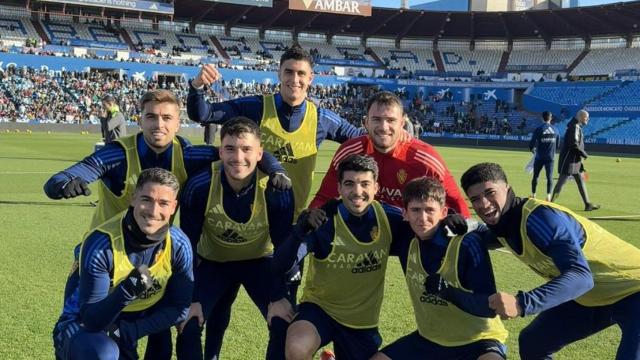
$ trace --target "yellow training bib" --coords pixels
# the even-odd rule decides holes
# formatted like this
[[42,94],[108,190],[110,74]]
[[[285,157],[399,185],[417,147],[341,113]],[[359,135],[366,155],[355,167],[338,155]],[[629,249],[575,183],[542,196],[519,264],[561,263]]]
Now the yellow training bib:
[[[424,285],[427,275],[421,261],[419,240],[415,238],[410,243],[405,276],[414,310],[418,331],[422,337],[443,346],[459,346],[469,344],[481,340],[493,339],[505,343],[508,334],[499,317],[489,318],[478,317],[463,311],[455,305],[435,295],[426,293]],[[452,286],[468,292],[470,291],[462,287],[458,274],[459,249],[464,236],[456,236],[450,240],[441,266],[437,272]]]
[[528,236],[526,229],[527,218],[539,206],[544,205],[566,213],[580,223],[586,235],[585,243],[582,250],[592,273],[594,281],[594,287],[575,301],[584,306],[600,306],[612,304],[630,295],[640,291],[640,250],[607,231],[595,223],[559,205],[529,198],[524,205],[520,229],[522,240],[523,253],[519,255],[510,247],[505,238],[498,238],[499,241],[523,262],[544,278],[550,280],[560,275],[560,272],[551,259],[535,246]]
[[318,121],[317,108],[313,102],[306,100],[306,109],[303,121],[298,129],[292,132],[288,132],[280,125],[273,95],[264,95],[263,100],[263,116],[260,123],[261,133],[261,140],[264,150],[271,152],[282,164],[292,180],[295,204],[294,221],[306,206],[311,189],[317,154],[316,138]]
[[385,274],[391,241],[391,232],[388,220],[384,211],[379,202],[375,201],[370,205],[374,208],[377,224],[372,231],[372,242],[368,243],[360,242],[350,231],[339,213],[333,217],[335,232],[332,251],[325,259],[310,258],[305,286],[301,302],[309,302],[317,304],[336,321],[350,328],[372,328],[378,326],[380,310],[383,298]]
[[268,219],[265,196],[265,192],[268,182],[268,176],[258,171],[256,179],[254,200],[252,206],[251,218],[245,223],[238,223],[228,217],[223,206],[223,193],[221,179],[221,161],[212,163],[212,176],[208,200],[205,212],[202,233],[197,246],[197,251],[200,256],[211,261],[223,262],[255,259],[263,257],[273,252],[273,245],[270,238]]
[[[124,184],[124,188],[119,196],[110,191],[102,180],[98,181],[98,196],[99,200],[90,225],[90,230],[94,229],[117,214],[125,210],[129,207],[135,188],[136,183],[139,175],[142,171],[138,153],[137,142],[137,135],[128,136],[120,138],[114,141],[121,145],[125,152],[127,167]],[[166,169],[175,174],[182,188],[186,181],[187,175],[184,163],[182,146],[177,138],[174,138],[172,149],[173,150],[172,157],[171,169]]]

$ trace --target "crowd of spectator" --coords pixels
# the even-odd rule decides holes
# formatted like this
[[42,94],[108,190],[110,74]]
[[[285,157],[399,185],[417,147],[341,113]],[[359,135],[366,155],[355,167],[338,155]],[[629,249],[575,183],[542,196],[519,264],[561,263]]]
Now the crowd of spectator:
[[116,74],[100,72],[79,72],[38,70],[31,68],[19,68],[9,67],[2,74],[0,89],[3,95],[0,99],[0,121],[66,123],[99,123],[102,109],[100,105],[100,99],[107,94],[113,94],[118,100],[120,109],[129,121],[136,122],[139,118],[138,100],[146,91],[160,87],[173,90],[182,98],[186,99],[187,90],[186,85],[179,82],[138,81],[126,76],[121,78]]
[[[100,100],[105,94],[111,94],[117,99],[121,110],[127,120],[135,123],[139,118],[138,99],[148,90],[159,88],[170,89],[186,102],[188,88],[186,82],[174,79],[142,80],[107,72],[82,72],[54,71],[10,67],[2,75],[0,86],[0,121],[75,123],[99,123],[99,118],[103,115]],[[410,98],[404,92],[396,92],[406,104],[409,116],[415,127],[434,132],[473,133],[508,135],[527,132],[527,118],[523,117],[521,123],[514,129],[507,116],[511,112],[516,112],[512,104],[493,100],[483,107],[484,100],[476,98],[468,102],[455,102],[451,93],[437,94],[421,92]],[[361,126],[365,115],[366,100],[377,90],[373,87],[345,85],[330,86],[312,85],[309,90],[309,97],[322,107],[332,110],[357,126]],[[245,83],[223,80],[207,91],[206,96],[211,101],[221,101],[240,97],[278,92],[278,85],[262,83]]]

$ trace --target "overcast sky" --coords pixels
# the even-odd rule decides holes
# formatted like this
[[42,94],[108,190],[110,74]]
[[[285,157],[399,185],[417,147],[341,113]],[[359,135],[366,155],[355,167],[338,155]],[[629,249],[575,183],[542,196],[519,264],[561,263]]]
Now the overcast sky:
[[[400,0],[372,0],[373,6],[378,7],[399,8],[400,4]],[[618,2],[622,2],[633,1],[631,0],[580,0],[580,6],[588,6]],[[432,2],[437,0],[409,0],[410,7],[422,3]]]

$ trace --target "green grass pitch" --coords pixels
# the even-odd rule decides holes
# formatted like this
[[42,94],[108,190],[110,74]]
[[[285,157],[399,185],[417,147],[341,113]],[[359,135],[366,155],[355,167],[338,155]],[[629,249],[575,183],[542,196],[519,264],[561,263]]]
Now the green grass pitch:
[[[91,152],[97,135],[28,133],[0,133],[0,215],[1,221],[0,284],[0,339],[0,359],[49,359],[53,357],[51,330],[61,310],[64,282],[72,262],[72,249],[87,229],[93,208],[88,203],[97,196],[58,201],[48,200],[41,187],[52,174],[72,164]],[[602,209],[588,216],[638,216],[638,185],[640,181],[640,158],[622,157],[620,163],[612,156],[591,156],[585,164],[590,176],[588,187],[592,200],[602,205]],[[222,354],[223,359],[260,359],[264,357],[267,333],[264,322],[245,293],[241,293],[234,306],[232,322],[227,332]],[[529,157],[528,152],[519,150],[490,150],[475,148],[438,147],[456,179],[472,164],[485,161],[494,161],[503,165],[517,194],[527,196],[530,191],[530,176],[522,170]],[[385,344],[415,329],[414,319],[398,261],[391,259],[380,326]],[[493,251],[492,255],[499,289],[505,291],[529,290],[543,281],[508,254]],[[569,346],[558,354],[557,359],[613,359],[620,334],[619,329],[613,327],[595,336]],[[640,247],[640,219],[597,220],[599,224],[633,244]],[[508,342],[510,359],[518,359],[517,334],[532,318],[526,318],[505,322],[510,334]],[[582,206],[575,184],[568,182],[558,202],[581,213]],[[336,144],[328,143],[321,148],[314,185],[318,185],[336,148]],[[544,178],[540,176],[538,195],[544,193]],[[202,139],[191,139],[200,144]]]

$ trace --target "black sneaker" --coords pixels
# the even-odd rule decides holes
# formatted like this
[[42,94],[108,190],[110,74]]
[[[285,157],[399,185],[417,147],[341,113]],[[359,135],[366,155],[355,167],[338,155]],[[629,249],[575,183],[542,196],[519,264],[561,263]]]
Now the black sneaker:
[[600,205],[593,204],[591,203],[587,203],[587,204],[584,211],[591,211],[600,209]]

